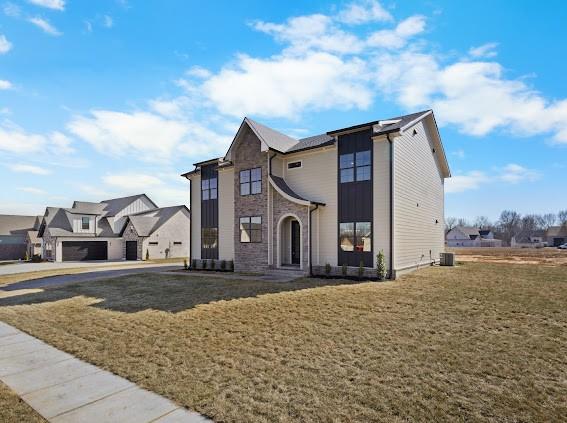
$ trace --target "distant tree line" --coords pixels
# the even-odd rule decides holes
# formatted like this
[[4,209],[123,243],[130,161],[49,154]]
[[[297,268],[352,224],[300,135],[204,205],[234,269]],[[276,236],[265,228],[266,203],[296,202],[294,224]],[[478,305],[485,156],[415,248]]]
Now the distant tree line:
[[532,236],[547,230],[552,226],[560,225],[567,225],[567,209],[559,211],[557,214],[552,213],[542,214],[528,214],[524,215],[512,210],[504,210],[497,221],[491,221],[487,216],[478,216],[472,221],[463,218],[449,217],[445,218],[445,224],[447,232],[457,226],[472,226],[481,229],[489,229],[494,233],[496,238],[500,239],[509,244],[512,237],[521,235]]

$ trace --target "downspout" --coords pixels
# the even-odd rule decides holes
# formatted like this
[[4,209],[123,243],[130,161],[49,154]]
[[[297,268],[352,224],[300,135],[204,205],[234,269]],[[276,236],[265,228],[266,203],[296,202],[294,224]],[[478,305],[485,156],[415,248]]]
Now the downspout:
[[[273,222],[273,207],[270,201],[270,187],[269,182],[266,185],[267,189],[268,207],[268,241],[268,259],[269,265],[274,266],[273,251],[274,253],[273,239],[274,239],[272,226]],[[273,176],[272,175],[272,159],[276,157],[277,153],[273,152],[275,153],[269,157],[268,165],[268,169],[269,177]],[[277,259],[276,261],[276,268],[277,266]]]
[[388,132],[386,136],[390,146],[389,156],[389,185],[390,217],[390,241],[389,245],[390,253],[389,259],[390,279],[394,278],[393,277],[393,267],[394,259],[393,261],[394,251],[394,220],[393,187],[393,162],[394,164],[393,143]]
[[309,210],[309,262],[309,276],[311,277],[313,276],[312,267],[312,251],[313,247],[312,242],[312,213],[318,209],[319,208],[319,204],[315,204],[315,208]]
[[192,258],[193,256],[193,247],[192,243],[193,237],[193,227],[192,200],[192,180],[186,177],[186,178],[189,182],[190,194],[190,228],[189,253],[189,265],[190,267],[193,262]]

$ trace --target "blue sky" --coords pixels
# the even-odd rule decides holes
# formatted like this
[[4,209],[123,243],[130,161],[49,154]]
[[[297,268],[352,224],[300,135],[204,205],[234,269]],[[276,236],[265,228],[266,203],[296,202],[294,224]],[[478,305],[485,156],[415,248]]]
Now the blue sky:
[[0,1],[0,213],[42,213],[45,206],[69,206],[73,200],[97,200],[146,191],[160,206],[188,202],[188,187],[179,174],[192,168],[192,162],[224,154],[243,116],[250,116],[297,138],[372,120],[430,108],[434,108],[453,175],[446,185],[446,215],[473,218],[481,214],[495,219],[502,209],[511,208],[524,213],[556,212],[567,207],[567,61],[563,60],[567,49],[567,6],[562,1],[536,2],[371,1],[337,2],[214,2],[107,0],[91,1],[58,0]]

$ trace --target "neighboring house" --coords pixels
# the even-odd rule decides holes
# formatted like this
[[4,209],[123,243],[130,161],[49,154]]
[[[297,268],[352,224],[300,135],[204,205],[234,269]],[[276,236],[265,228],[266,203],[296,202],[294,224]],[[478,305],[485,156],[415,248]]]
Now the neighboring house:
[[[28,257],[31,258],[34,256],[41,256],[42,252],[42,240],[38,236],[38,230],[30,230],[32,231],[27,231],[26,238],[27,249]],[[39,216],[38,221],[39,223]],[[39,224],[38,227],[39,229]]]
[[41,217],[37,216],[3,215],[0,215],[0,260],[13,260],[24,259],[28,250],[27,235],[29,231],[38,230]]
[[172,206],[129,215],[122,233],[122,237],[125,244],[125,259],[130,260],[141,260],[147,257],[151,259],[162,258],[189,257],[190,239],[190,213],[186,206]]
[[529,233],[521,233],[512,237],[511,239],[510,246],[513,248],[542,248],[548,245],[545,239],[545,231],[540,230]]
[[479,229],[474,227],[456,226],[449,231],[446,235],[446,242],[448,247],[502,247],[502,241],[494,238],[494,235],[491,230],[485,229]]
[[299,273],[322,272],[325,265],[358,267],[360,263],[375,276],[376,255],[383,250],[391,277],[425,264],[437,262],[444,247],[444,179],[451,175],[432,110],[391,119],[370,122],[298,140],[245,117],[225,157],[195,163],[195,169],[182,175],[190,180],[192,217],[191,222],[191,258],[198,260],[234,260],[235,271],[263,272],[269,269],[297,269]]
[[[142,255],[132,254],[133,244],[127,244],[122,236],[131,216],[151,212],[157,215],[160,211],[169,209],[159,209],[155,203],[144,194],[134,196],[105,200],[99,203],[75,201],[71,208],[47,207],[38,235],[43,241],[42,252],[42,257],[49,260],[61,261],[143,259]],[[164,234],[162,242],[189,242],[188,237],[184,239],[185,227],[189,227],[188,210],[181,212],[184,217],[182,224],[174,213],[170,214],[164,211],[165,220],[159,221],[159,226],[172,227],[166,220],[173,219],[177,222],[177,235],[169,239],[168,236],[176,231],[170,231]],[[142,248],[144,235],[134,241]],[[156,228],[150,228],[151,234],[155,233]]]
[[548,246],[552,246],[556,247],[563,244],[567,243],[567,224],[564,224],[560,226],[552,226],[547,230],[545,235]]

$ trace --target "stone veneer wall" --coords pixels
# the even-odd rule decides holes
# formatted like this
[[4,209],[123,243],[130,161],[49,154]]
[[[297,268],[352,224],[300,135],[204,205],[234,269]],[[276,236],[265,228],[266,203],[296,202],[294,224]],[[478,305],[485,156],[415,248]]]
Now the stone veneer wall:
[[129,222],[128,225],[124,231],[123,236],[123,251],[122,258],[125,259],[126,257],[126,241],[137,241],[137,259],[142,260],[145,258],[142,251],[143,245],[143,238],[140,238],[137,233],[131,222]]
[[[241,140],[234,147],[232,158],[234,166],[234,205],[235,209],[234,218],[234,264],[236,272],[262,272],[268,269],[268,232],[267,193],[269,188],[267,164],[269,153],[261,151],[261,142],[250,129],[246,128]],[[262,216],[262,243],[240,243],[240,229],[239,218],[249,216]],[[240,191],[239,172],[243,170],[262,167],[262,193],[253,195],[241,196]]]
[[[276,190],[270,187],[273,207],[273,243],[274,267],[281,261],[281,254],[280,250],[281,242],[281,233],[280,236],[280,245],[278,245],[278,224],[281,218],[286,215],[292,214],[296,216],[300,222],[302,243],[303,247],[301,253],[302,270],[309,272],[309,224],[308,207],[294,203],[281,196]],[[279,253],[280,258],[277,257]]]

